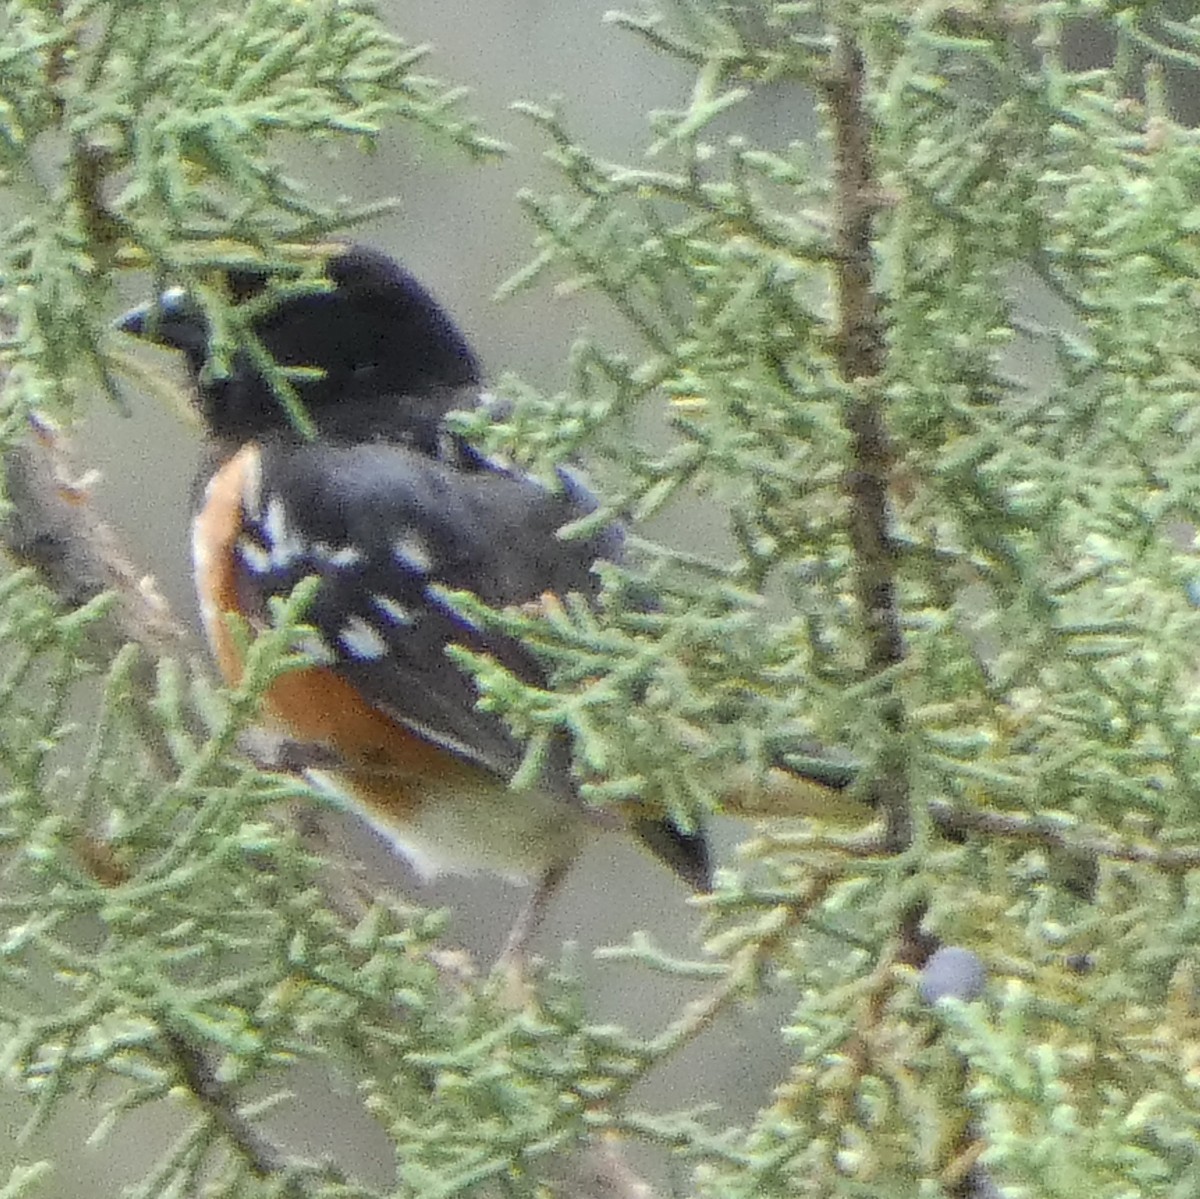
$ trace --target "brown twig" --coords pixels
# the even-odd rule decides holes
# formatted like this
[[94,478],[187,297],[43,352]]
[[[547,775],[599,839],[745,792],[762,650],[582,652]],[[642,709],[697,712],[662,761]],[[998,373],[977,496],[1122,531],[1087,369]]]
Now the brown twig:
[[[841,29],[824,82],[825,101],[831,120],[835,150],[835,286],[839,316],[835,352],[841,378],[852,391],[842,418],[851,438],[852,466],[846,471],[843,484],[850,508],[850,534],[855,556],[854,588],[866,634],[868,671],[881,675],[902,662],[905,652],[894,580],[899,552],[892,534],[888,501],[894,454],[877,385],[885,366],[884,328],[874,282],[873,222],[879,201],[869,143],[871,124],[864,101],[866,83],[864,57],[850,29]],[[901,749],[905,720],[903,706],[893,687],[887,682],[880,715],[889,740],[871,787],[887,823],[887,838],[893,852],[902,852],[912,842],[913,828],[908,781]]]
[[[1200,868],[1200,847],[1165,847],[1108,836],[1068,817],[983,810],[936,799],[927,808],[934,827],[950,839],[960,839],[967,834],[979,834],[999,840],[1019,842],[1066,854],[1148,865],[1168,873],[1183,873]],[[760,833],[756,841],[765,847],[786,848],[827,847],[852,857],[875,857],[892,853],[885,833],[875,828],[842,835],[777,832]],[[750,842],[742,847],[755,856]]]
[[[882,849],[889,854],[901,854],[913,844],[914,825],[904,739],[907,715],[896,682],[896,670],[906,656],[897,591],[898,545],[893,535],[890,509],[895,453],[886,419],[881,384],[886,365],[885,329],[875,282],[873,231],[880,195],[871,154],[871,121],[866,104],[867,78],[863,52],[848,21],[837,30],[823,91],[833,133],[835,182],[834,243],[837,255],[834,273],[838,318],[835,354],[841,377],[849,392],[842,420],[849,435],[852,463],[844,475],[843,488],[849,504],[849,534],[854,553],[854,591],[865,633],[867,670],[880,686],[879,716],[883,741],[867,791],[884,818]],[[917,900],[900,913],[890,957],[920,969],[939,942],[921,928],[926,905]],[[892,973],[881,965],[878,983],[865,1014],[871,1027],[882,1019],[885,999],[894,984]],[[868,1070],[870,1038],[864,1028],[844,1049],[864,1073]]]
[[[952,839],[960,839],[969,833],[1011,842],[1025,843],[1079,859],[1102,859],[1152,867],[1167,874],[1183,874],[1200,868],[1200,846],[1169,847],[1120,838],[1095,830],[1069,817],[984,810],[939,800],[930,803],[928,810],[932,823],[939,832]],[[760,834],[762,844],[778,847],[824,845],[854,857],[876,857],[892,852],[886,836],[876,829],[843,836],[771,834]]]
[[259,1133],[241,1113],[234,1093],[217,1078],[207,1057],[185,1036],[169,1028],[164,1020],[160,1027],[160,1036],[178,1076],[189,1093],[235,1151],[239,1154],[256,1177],[281,1180],[279,1193],[289,1199],[308,1199],[314,1189],[310,1182],[344,1182],[337,1170],[287,1158],[279,1148]]
[[1069,818],[988,811],[955,805],[945,801],[937,801],[930,805],[930,814],[938,830],[950,836],[974,833],[1011,841],[1024,842],[1066,854],[1148,865],[1168,873],[1183,873],[1200,868],[1200,847],[1193,846],[1173,848],[1125,840],[1093,831]]

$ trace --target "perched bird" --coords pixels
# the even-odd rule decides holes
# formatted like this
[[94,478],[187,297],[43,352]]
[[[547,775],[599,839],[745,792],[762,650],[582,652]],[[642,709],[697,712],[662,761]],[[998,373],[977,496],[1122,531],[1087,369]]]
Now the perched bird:
[[[433,587],[472,591],[492,607],[531,603],[546,593],[596,595],[595,561],[622,556],[622,531],[614,525],[584,539],[561,541],[557,529],[595,509],[596,501],[567,469],[555,490],[480,454],[444,427],[446,412],[480,403],[483,379],[478,359],[454,322],[412,275],[379,251],[350,244],[326,261],[327,290],[288,293],[256,314],[251,326],[262,347],[282,367],[318,368],[295,376],[294,389],[317,434],[310,441],[298,432],[252,352],[238,351],[222,375],[210,369],[210,333],[199,305],[176,290],[124,316],[120,329],[183,352],[213,449],[193,519],[193,563],[201,616],[222,676],[236,682],[243,665],[225,614],[238,613],[255,629],[268,625],[269,602],[314,575],[320,583],[305,618],[312,631],[303,646],[312,664],[281,676],[264,696],[264,715],[290,738],[331,752],[337,764],[321,779],[425,871],[482,869],[540,884],[516,939],[529,937],[544,902],[594,826],[613,823],[612,813],[589,808],[580,798],[565,737],[552,742],[539,780],[520,792],[509,788],[524,752],[498,716],[478,709],[475,684],[446,655],[451,644],[486,653],[529,684],[546,683],[543,666],[518,640],[463,619]],[[621,820],[695,890],[710,886],[709,846],[702,831],[689,831],[634,806]],[[230,298],[262,300],[266,276],[253,270],[229,273]]]

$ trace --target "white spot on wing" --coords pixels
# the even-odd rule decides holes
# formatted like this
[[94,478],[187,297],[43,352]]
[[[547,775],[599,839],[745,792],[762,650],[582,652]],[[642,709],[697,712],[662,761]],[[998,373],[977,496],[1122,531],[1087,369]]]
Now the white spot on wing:
[[272,495],[268,501],[264,525],[264,529],[269,543],[278,544],[287,536],[288,528],[287,514],[282,499],[277,495]]
[[363,553],[356,547],[350,544],[336,546],[326,542],[317,542],[312,547],[312,552],[320,560],[338,569],[348,568],[359,564],[363,558]]
[[249,537],[243,536],[238,540],[237,547],[239,557],[252,573],[263,575],[270,573],[272,564],[270,553]]
[[284,502],[278,495],[271,495],[267,501],[265,518],[262,525],[270,555],[270,565],[276,569],[285,568],[306,552],[307,547],[303,538],[291,528]]
[[393,543],[393,555],[400,564],[419,574],[428,574],[433,564],[433,559],[428,546],[424,539],[415,530],[409,529],[397,536]]
[[416,615],[412,610],[391,596],[381,593],[372,593],[370,597],[373,605],[392,623],[399,625],[409,625],[413,623]]
[[387,652],[387,644],[382,634],[362,617],[354,615],[349,617],[339,633],[338,641],[352,657],[362,660],[373,661],[385,656]]

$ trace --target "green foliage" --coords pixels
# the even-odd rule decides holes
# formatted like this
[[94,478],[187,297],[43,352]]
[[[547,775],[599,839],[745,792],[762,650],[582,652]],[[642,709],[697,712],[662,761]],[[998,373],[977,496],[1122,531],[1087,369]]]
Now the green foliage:
[[[887,739],[885,708],[898,692],[907,717],[900,760],[915,803],[947,802],[1057,816],[1067,842],[1093,828],[1189,847],[1197,842],[1194,554],[1180,547],[1171,522],[1195,523],[1195,242],[1189,212],[1198,145],[1162,108],[1159,34],[1194,49],[1197,29],[1161,21],[1153,6],[1124,24],[1122,50],[1149,50],[1147,105],[1130,100],[1117,73],[1071,71],[1060,52],[1063,12],[1049,5],[1001,19],[939,10],[865,5],[854,20],[867,48],[878,210],[875,267],[886,316],[886,367],[876,386],[892,443],[891,502],[905,659],[894,678],[869,673],[853,593],[860,562],[849,535],[847,407],[865,383],[840,371],[836,274],[839,189],[829,165],[791,145],[723,135],[736,104],[783,77],[826,88],[833,38],[812,35],[820,6],[739,6],[670,31],[664,22],[625,21],[700,68],[688,110],[656,115],[653,169],[602,161],[577,144],[554,112],[531,110],[571,191],[524,199],[539,232],[539,255],[513,286],[551,275],[609,298],[641,338],[644,354],[623,359],[599,344],[576,347],[573,392],[549,398],[518,389],[509,430],[489,437],[536,460],[579,449],[614,462],[621,473],[607,511],[648,513],[692,492],[718,496],[736,554],[725,573],[747,615],[756,591],[789,596],[795,612],[750,651],[759,671],[731,713],[724,699],[747,671],[729,624],[708,626],[715,652],[702,675],[687,652],[664,654],[661,673],[686,671],[704,728],[774,740],[790,724],[852,747],[865,763]],[[821,835],[767,835],[759,845],[771,878],[761,893],[741,882],[717,898],[718,925],[746,930],[829,871],[837,879],[813,920],[795,928],[775,963],[800,993],[795,1077],[744,1143],[748,1158],[703,1170],[709,1195],[855,1194],[871,1179],[889,1194],[923,1193],[956,1134],[935,1088],[955,1071],[942,1043],[919,1045],[883,970],[907,903],[927,909],[926,925],[999,961],[1020,962],[1056,1000],[1034,1023],[976,1025],[962,1045],[975,1072],[970,1094],[1001,1176],[1038,1194],[1131,1193],[1193,1174],[1189,1087],[1165,1053],[1148,1067],[1146,1038],[1190,1036],[1193,999],[1180,1000],[1170,1032],[1158,1023],[1174,971],[1193,971],[1195,942],[1178,885],[1137,867],[1102,868],[1099,889],[1081,900],[1056,850],[918,839],[915,864],[846,862]],[[621,728],[621,767],[650,747],[670,803],[715,777],[689,759],[695,732],[670,725],[689,705],[676,702],[644,739],[646,672],[630,685],[627,666],[704,628],[713,590],[657,562],[664,614],[620,613],[596,635],[585,612],[555,623],[502,618],[562,658],[557,696],[525,691],[480,665],[484,689],[533,727]],[[665,392],[674,435],[667,446],[631,446],[625,417]],[[1109,983],[1069,972],[1119,925],[1138,943],[1105,951]],[[1034,386],[1013,369],[1036,357],[1057,364],[1050,383]],[[1028,1056],[1047,1077],[1015,1098],[1011,1078]],[[1054,1147],[1074,1126],[1104,1130],[1067,1158]],[[1056,328],[1027,318],[1021,296],[1055,312]],[[1098,1060],[1114,1076],[1097,1091]]]
[[[976,1154],[995,1181],[1026,1196],[1187,1194],[1196,1187],[1196,846],[1200,833],[1194,558],[1177,534],[1197,524],[1196,136],[1167,115],[1163,72],[1200,66],[1200,25],[1169,20],[1157,6],[764,3],[680,3],[668,19],[612,18],[696,72],[687,106],[653,115],[646,159],[634,167],[592,155],[554,111],[528,105],[563,191],[522,196],[537,234],[536,258],[510,284],[594,290],[628,322],[634,350],[580,342],[567,394],[548,397],[513,379],[506,421],[461,420],[471,434],[546,473],[578,450],[610,480],[600,515],[646,517],[698,499],[729,554],[712,563],[637,541],[634,567],[609,570],[599,611],[567,599],[541,613],[489,613],[468,595],[451,598],[471,616],[521,634],[555,669],[553,691],[526,688],[492,662],[462,654],[491,705],[530,740],[530,765],[556,728],[570,730],[593,799],[645,798],[693,821],[719,801],[731,770],[761,776],[786,744],[845,745],[871,785],[912,811],[914,832],[899,845],[812,826],[764,829],[710,900],[709,958],[680,963],[641,939],[611,955],[697,987],[697,1000],[644,1037],[597,1023],[569,961],[520,1006],[447,962],[439,918],[380,901],[349,916],[330,900],[329,868],[274,817],[303,785],[253,768],[234,751],[266,684],[294,664],[303,588],[251,646],[243,685],[217,693],[193,669],[164,661],[147,696],[131,648],[110,663],[96,715],[72,723],[88,638],[109,600],[64,614],[26,573],[0,582],[0,1063],[46,1122],[75,1094],[98,1101],[106,1134],[153,1101],[185,1108],[188,1123],[137,1194],[369,1195],[352,1163],[281,1158],[244,1095],[312,1062],[347,1076],[394,1146],[396,1196],[548,1195],[559,1156],[607,1133],[675,1153],[698,1197],[966,1196]],[[7,376],[0,433],[11,444],[29,407],[56,407],[113,369],[103,318],[112,268],[133,265],[194,288],[212,311],[222,353],[244,336],[246,318],[212,287],[212,267],[256,258],[303,268],[303,248],[364,214],[317,205],[279,167],[279,138],[370,140],[397,115],[480,157],[497,149],[363,5],[266,0],[249,5],[11,3],[0,20],[0,182],[21,210],[0,240]],[[784,1080],[744,1129],[719,1114],[645,1109],[636,1086],[744,1000],[770,987],[789,996]],[[923,1005],[912,981],[930,937],[974,948],[992,974],[984,1000]],[[865,550],[863,407],[882,416],[888,526],[875,555]],[[758,116],[757,101],[781,95],[819,102],[826,142],[806,148]],[[1074,70],[1063,35],[1087,15],[1118,38],[1112,70]],[[904,655],[881,666],[876,625],[895,619]],[[646,410],[665,412],[670,436],[651,445],[635,433]],[[892,608],[863,612],[865,576],[887,580]],[[23,1164],[1,1193],[37,1193],[42,1173]],[[867,145],[865,191],[852,181],[853,134]],[[874,215],[870,244],[853,245],[854,206]],[[1035,386],[1022,367],[1039,356],[1053,369]]]

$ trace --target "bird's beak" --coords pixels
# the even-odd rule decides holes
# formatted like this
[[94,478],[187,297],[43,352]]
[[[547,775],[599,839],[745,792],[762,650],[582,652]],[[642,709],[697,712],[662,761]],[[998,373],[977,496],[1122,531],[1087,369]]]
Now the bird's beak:
[[145,331],[153,305],[147,303],[130,310],[119,317],[114,323],[114,327],[117,331],[141,337]]
[[114,327],[121,332],[170,345],[175,344],[176,339],[172,334],[172,328],[190,317],[194,307],[189,300],[185,291],[180,288],[169,288],[156,299],[138,306],[121,315],[114,323]]

